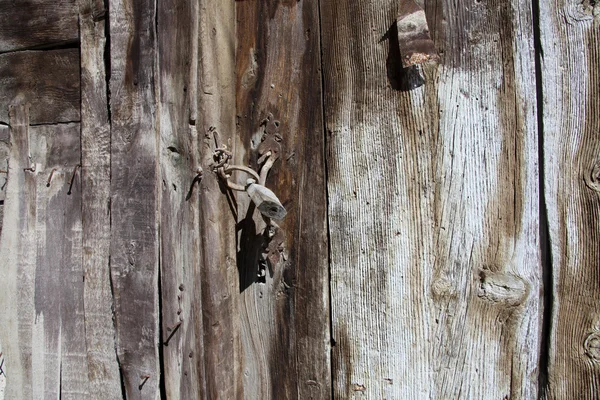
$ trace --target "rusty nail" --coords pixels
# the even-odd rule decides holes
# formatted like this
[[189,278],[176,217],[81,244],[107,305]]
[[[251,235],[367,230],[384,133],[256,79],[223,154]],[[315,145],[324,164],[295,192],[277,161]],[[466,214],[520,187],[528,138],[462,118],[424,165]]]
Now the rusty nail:
[[51,172],[48,178],[46,186],[48,187],[50,186],[53,175],[56,170],[56,168],[53,168],[51,171]]
[[67,193],[69,195],[71,195],[73,183],[74,183],[74,180],[77,170],[80,166],[79,164],[74,167],[73,171],[69,184],[69,189]]
[[163,343],[166,346],[168,346],[168,344],[171,339],[176,332],[178,330],[182,323],[180,320],[179,322],[178,322],[170,327],[167,327],[167,331],[169,331],[171,332],[167,338]]
[[35,172],[36,170],[35,165],[32,167],[25,168],[22,170],[26,171]]
[[139,386],[139,390],[142,390],[143,387],[147,381],[150,377],[150,375],[143,375],[139,378],[143,380],[142,381]]
[[0,173],[3,173],[8,174],[8,171],[6,170],[0,170]]

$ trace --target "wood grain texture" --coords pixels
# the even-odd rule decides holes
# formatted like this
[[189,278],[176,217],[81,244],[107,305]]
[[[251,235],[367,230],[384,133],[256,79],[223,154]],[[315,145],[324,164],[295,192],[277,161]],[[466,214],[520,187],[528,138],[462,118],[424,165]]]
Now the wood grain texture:
[[34,313],[32,321],[32,376],[33,398],[46,398],[77,399],[86,398],[88,391],[88,376],[83,297],[84,276],[81,262],[82,250],[81,179],[76,167],[80,162],[80,127],[78,123],[29,127],[31,160],[37,165],[34,175],[37,188],[34,195],[36,200],[36,224],[34,233],[36,252],[33,301]]
[[155,399],[160,397],[159,384],[160,374],[159,361],[158,228],[157,145],[158,131],[156,117],[156,60],[155,1],[110,0],[109,15],[111,40],[110,45],[111,173],[111,275],[114,300],[117,352],[126,399]]
[[79,49],[63,49],[50,51],[30,51],[0,54],[0,122],[8,124],[8,105],[27,102],[31,104],[30,117],[30,123],[35,124],[79,121]]
[[10,374],[5,391],[6,399],[32,398],[32,322],[35,316],[33,302],[36,249],[35,245],[36,198],[35,200],[36,186],[34,176],[22,170],[30,166],[29,153],[29,108],[26,104],[10,108],[10,138],[11,148],[8,167],[9,177],[7,184],[2,235],[0,239],[0,270],[3,277],[0,281],[0,293],[3,293],[2,306],[3,312],[0,313],[0,343],[2,343],[4,361],[3,370]]
[[228,204],[227,195],[222,189],[219,179],[210,167],[214,162],[215,138],[209,127],[216,127],[219,143],[232,149],[235,127],[235,2],[218,2],[210,0],[199,0],[199,9],[197,115],[198,143],[200,155],[200,163],[205,172],[204,177],[198,187],[200,194],[200,247],[201,267],[196,286],[200,288],[201,308],[196,300],[197,313],[202,313],[203,339],[203,356],[198,359],[198,368],[204,368],[206,379],[203,398],[240,399],[245,395],[242,384],[238,286],[235,258],[235,218]]
[[[3,259],[3,296],[14,296],[13,304],[5,304],[11,308],[4,311],[1,336],[7,368],[11,371],[6,393],[8,398],[54,398],[77,399],[87,396],[87,366],[83,311],[83,272],[81,266],[81,198],[80,181],[76,175],[69,193],[73,167],[80,161],[79,138],[80,127],[78,123],[33,127],[28,127],[28,106],[16,106],[11,111],[11,154],[9,162],[9,181],[6,201],[7,213],[0,245]],[[35,170],[23,170],[33,165]],[[52,172],[52,180],[47,180]]]
[[600,274],[598,268],[600,232],[599,212],[600,204],[600,77],[598,70],[600,66],[600,5],[594,2],[558,0],[540,3],[540,35],[542,47],[543,116],[544,182],[550,237],[554,300],[550,330],[547,399],[596,399],[600,390],[600,346],[600,329],[599,292]]
[[425,85],[415,84],[415,70],[402,70],[394,23],[398,10],[397,0],[374,3],[345,0],[321,3],[324,67],[331,257],[334,398],[421,399],[437,398],[502,399],[536,399],[538,355],[540,335],[540,267],[538,241],[538,206],[535,80],[530,2],[518,0],[506,1],[428,2],[425,7],[432,37],[442,56],[439,65],[424,66]]
[[8,164],[10,153],[10,131],[8,126],[0,125],[0,169],[6,172],[0,172],[0,234],[1,236],[3,218],[4,204],[6,193],[8,177]]
[[195,123],[197,102],[196,95],[198,59],[198,2],[162,1],[158,3],[157,17],[159,95],[158,112],[160,120],[159,156],[161,185],[160,190],[160,257],[161,273],[162,351],[166,399],[206,399],[206,374],[203,362],[204,351],[201,288],[202,262],[200,254],[199,203],[199,184],[196,171],[199,165],[198,138]]
[[[331,396],[328,270],[323,121],[322,112],[318,1],[273,1],[269,2],[237,2],[237,123],[236,162],[258,168],[257,159],[270,150],[278,156],[266,183],[283,203],[288,212],[270,243],[264,239],[265,224],[246,194],[238,194],[238,264],[242,294],[241,316],[244,353],[243,365],[245,396],[250,399],[325,399]],[[246,176],[239,174],[238,183],[245,183]],[[265,271],[262,279],[257,276]],[[270,113],[272,118],[265,122]]]
[[95,21],[95,16],[104,12],[104,5],[92,0],[80,0],[81,57],[81,142],[82,154],[81,159],[82,201],[82,245],[83,249],[82,262],[85,278],[84,284],[85,328],[89,374],[89,392],[86,398],[93,400],[117,399],[122,397],[119,371],[115,349],[115,333],[113,321],[113,300],[110,278],[110,128],[108,116],[107,85],[104,59],[105,55],[105,20]]
[[77,0],[59,0],[55,1],[39,0],[21,0],[17,1],[3,0],[0,4],[0,18],[3,22],[0,26],[0,53],[10,51],[70,43],[76,43],[79,38]]

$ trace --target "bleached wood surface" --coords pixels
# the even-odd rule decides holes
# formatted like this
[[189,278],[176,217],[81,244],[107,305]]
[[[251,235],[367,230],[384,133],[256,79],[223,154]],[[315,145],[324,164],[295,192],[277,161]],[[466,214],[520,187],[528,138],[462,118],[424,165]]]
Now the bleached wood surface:
[[343,0],[321,3],[327,145],[332,302],[334,398],[411,399],[450,398],[473,399],[531,399],[537,396],[537,373],[540,332],[540,268],[538,238],[538,181],[534,61],[531,2],[516,0],[501,2],[428,2],[425,7],[432,36],[442,55],[439,65],[426,65],[424,86],[404,92],[399,58],[393,25],[398,9],[397,1],[363,2]]
[[8,308],[1,313],[0,334],[5,362],[3,368],[7,373],[6,397],[10,399],[53,398],[78,399],[87,394],[87,369],[83,311],[83,271],[81,267],[81,201],[80,178],[72,173],[80,159],[78,123],[29,127],[28,105],[22,105],[11,108],[11,147],[5,215],[1,240],[2,270],[5,277],[0,288],[4,303]]
[[540,3],[540,34],[542,49],[543,136],[545,177],[544,184],[551,248],[552,286],[548,289],[553,291],[548,363],[547,399],[597,399],[600,388],[598,378],[600,374],[600,276],[598,261],[600,256],[600,72],[600,5],[595,2],[574,2],[556,0]]

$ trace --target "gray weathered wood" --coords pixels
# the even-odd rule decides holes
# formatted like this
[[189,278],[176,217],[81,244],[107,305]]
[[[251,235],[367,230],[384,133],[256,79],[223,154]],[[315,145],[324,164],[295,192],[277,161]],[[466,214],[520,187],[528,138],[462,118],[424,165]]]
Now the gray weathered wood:
[[3,216],[4,204],[6,193],[8,173],[8,163],[10,152],[10,147],[9,143],[10,139],[10,134],[9,127],[4,125],[0,125],[0,171],[5,171],[0,173],[0,233],[1,235]]
[[238,284],[235,257],[235,218],[228,204],[227,197],[223,192],[217,177],[210,167],[214,162],[215,137],[209,127],[214,126],[218,131],[220,144],[232,148],[235,125],[235,3],[209,0],[199,0],[199,27],[197,127],[199,140],[200,163],[205,172],[204,177],[198,187],[200,194],[200,246],[201,266],[196,278],[196,287],[201,287],[201,308],[196,312],[202,314],[204,340],[202,344],[203,357],[199,363],[199,368],[204,368],[206,380],[203,398],[243,399],[241,360]]
[[42,0],[13,1],[9,0],[3,0],[0,4],[0,20],[4,22],[0,26],[0,53],[9,51],[69,43],[75,43],[79,40],[77,0],[58,0],[54,1]]
[[35,317],[33,300],[36,250],[35,245],[35,229],[36,217],[35,196],[36,188],[34,175],[22,170],[29,167],[29,107],[24,104],[10,108],[10,135],[11,149],[9,159],[9,179],[7,184],[2,234],[0,238],[0,270],[3,277],[0,281],[0,289],[3,311],[0,315],[0,343],[2,343],[4,361],[3,368],[8,377],[5,394],[8,399],[21,399],[32,398],[32,322]]
[[159,386],[160,375],[159,360],[158,232],[157,141],[155,74],[155,2],[151,0],[138,1],[128,0],[111,0],[109,5],[111,77],[110,81],[111,139],[111,243],[110,252],[112,285],[114,300],[117,351],[126,399],[154,399],[160,397]]
[[[203,266],[200,254],[199,203],[199,183],[196,170],[199,165],[198,140],[195,123],[198,47],[198,1],[170,1],[159,2],[157,11],[159,100],[157,113],[160,119],[159,157],[161,182],[160,191],[160,220],[161,230],[160,241],[162,337],[162,346],[165,392],[168,399],[199,399],[206,398],[203,339],[203,325],[200,275]],[[193,97],[187,94],[193,92]]]
[[27,102],[31,104],[30,115],[30,123],[35,124],[79,121],[79,49],[63,49],[50,51],[30,51],[0,54],[0,123],[8,123],[8,105]]
[[36,183],[36,192],[24,194],[36,198],[36,225],[33,233],[36,256],[33,299],[34,311],[32,323],[32,384],[33,398],[46,398],[77,399],[86,398],[88,391],[88,372],[84,321],[82,252],[81,239],[81,182],[77,167],[80,162],[80,127],[77,123],[29,127],[31,161],[35,164],[35,173],[25,172],[33,175]]
[[[244,390],[247,399],[325,399],[331,396],[328,270],[324,150],[321,87],[318,1],[303,1],[237,2],[237,89],[238,136],[234,153],[236,163],[258,168],[257,161],[269,151],[277,157],[265,185],[274,192],[288,212],[269,242],[265,240],[265,223],[245,193],[238,194],[238,264],[243,301],[240,316],[242,323]],[[238,183],[245,184],[247,175],[235,174]]]
[[600,4],[592,2],[575,2],[555,0],[547,2],[540,1],[540,24],[542,52],[541,67],[543,102],[544,182],[551,250],[552,285],[547,292],[553,292],[553,306],[551,315],[548,364],[547,392],[549,399],[597,399],[600,391],[599,377],[600,373],[600,294],[598,290],[600,275],[598,268],[600,233],[599,211],[600,207],[600,98]]
[[6,282],[2,292],[6,302],[8,308],[2,314],[8,320],[2,320],[0,336],[6,361],[4,369],[7,373],[7,398],[52,398],[79,399],[87,395],[87,367],[83,312],[83,272],[81,266],[81,199],[80,182],[76,175],[69,192],[73,168],[80,162],[79,139],[79,123],[29,127],[27,106],[16,106],[11,111],[11,150],[4,227],[1,241],[2,269]]
[[110,127],[108,118],[107,85],[104,59],[105,53],[105,20],[95,21],[93,17],[102,13],[104,5],[92,0],[81,0],[80,5],[81,51],[81,139],[82,155],[81,160],[82,198],[82,245],[83,249],[82,262],[85,275],[84,288],[85,319],[88,367],[89,371],[89,391],[87,399],[94,400],[116,399],[122,396],[119,372],[115,349],[115,333],[113,321],[113,302],[110,277]]
[[540,268],[538,238],[538,210],[536,109],[531,3],[520,0],[501,2],[427,2],[426,10],[432,37],[442,55],[439,65],[425,65],[425,84],[420,87],[408,76],[416,70],[402,70],[394,24],[398,11],[398,1],[362,2],[346,0],[321,3],[325,85],[331,262],[334,398],[357,397],[407,399],[453,398],[488,399],[531,399],[537,396],[538,355],[540,336]]

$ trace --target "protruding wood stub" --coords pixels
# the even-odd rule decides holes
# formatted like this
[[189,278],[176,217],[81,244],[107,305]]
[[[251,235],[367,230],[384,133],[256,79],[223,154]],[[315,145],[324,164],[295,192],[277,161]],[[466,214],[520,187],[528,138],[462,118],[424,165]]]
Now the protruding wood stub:
[[437,60],[438,56],[433,42],[429,34],[429,30],[424,10],[416,4],[414,0],[400,0],[400,9],[397,20],[398,36],[398,40],[402,61],[403,67],[406,68],[429,61]]

